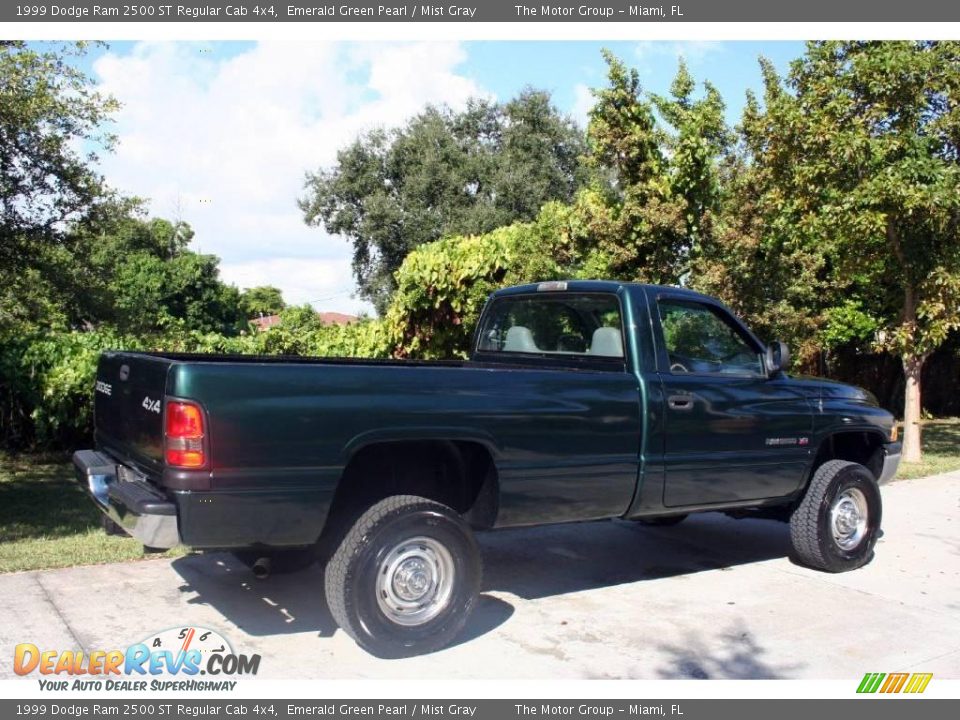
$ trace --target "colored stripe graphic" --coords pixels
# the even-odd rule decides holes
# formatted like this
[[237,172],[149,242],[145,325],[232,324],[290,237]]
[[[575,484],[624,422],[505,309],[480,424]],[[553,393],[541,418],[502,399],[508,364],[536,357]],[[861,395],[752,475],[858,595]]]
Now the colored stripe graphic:
[[904,692],[907,693],[923,693],[932,678],[933,674],[931,673],[915,673],[912,676]]
[[899,693],[909,677],[909,673],[890,673],[880,690],[881,693]]
[[857,690],[857,693],[874,693],[879,688],[881,681],[885,678],[885,673],[866,673],[863,678]]
[[916,694],[923,693],[933,676],[933,673],[913,673],[898,672],[889,674],[881,673],[866,673],[855,692],[863,694],[870,694],[878,692],[886,694],[907,693]]

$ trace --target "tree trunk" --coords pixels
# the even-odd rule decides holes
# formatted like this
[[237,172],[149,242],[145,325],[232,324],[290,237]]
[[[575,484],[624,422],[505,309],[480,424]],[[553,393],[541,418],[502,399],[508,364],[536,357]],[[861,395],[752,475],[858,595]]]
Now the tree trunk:
[[925,360],[924,356],[910,356],[903,359],[904,370],[906,379],[904,412],[903,455],[904,462],[918,462],[922,461],[921,436],[921,375]]
[[886,234],[898,261],[906,274],[904,278],[904,304],[902,314],[902,328],[909,339],[901,354],[906,382],[905,391],[903,421],[904,425],[902,458],[904,462],[918,463],[922,461],[921,428],[920,422],[922,409],[921,392],[921,374],[927,355],[917,351],[917,301],[915,287],[909,275],[910,268],[901,243],[894,217],[887,215]]

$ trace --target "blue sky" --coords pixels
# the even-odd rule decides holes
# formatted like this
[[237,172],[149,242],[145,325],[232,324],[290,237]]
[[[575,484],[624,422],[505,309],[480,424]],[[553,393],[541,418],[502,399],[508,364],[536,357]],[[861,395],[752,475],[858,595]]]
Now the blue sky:
[[572,113],[577,107],[577,87],[601,87],[605,79],[605,67],[600,50],[606,47],[639,71],[643,88],[656,93],[666,93],[677,69],[678,59],[682,54],[697,81],[708,80],[717,86],[728,105],[728,120],[735,122],[739,119],[746,89],[761,87],[758,56],[765,55],[782,71],[786,70],[790,61],[803,53],[803,42],[581,42],[575,43],[529,42],[523,43],[488,42],[467,44],[469,56],[468,68],[480,84],[491,89],[500,97],[508,97],[526,84],[551,91],[559,108]]
[[599,50],[605,46],[638,70],[645,89],[666,93],[682,55],[697,80],[710,80],[726,99],[730,123],[738,121],[747,88],[761,88],[758,56],[765,55],[783,72],[804,49],[799,42],[538,42],[284,43],[221,42],[211,43],[116,43],[94,50],[83,61],[84,68],[123,104],[113,129],[120,140],[116,152],[102,160],[107,179],[122,191],[149,199],[152,214],[185,219],[196,231],[195,248],[220,255],[223,278],[242,287],[269,283],[282,288],[289,302],[313,302],[319,309],[358,313],[370,308],[352,296],[349,243],[303,224],[295,202],[303,187],[304,173],[332,164],[337,149],[372,127],[397,125],[428,103],[462,106],[470,96],[482,95],[506,101],[527,85],[551,91],[557,107],[583,123],[590,104],[589,88],[603,85],[606,69]]
[[[666,93],[676,70],[679,56],[683,56],[698,81],[708,80],[718,87],[728,106],[728,122],[736,122],[742,109],[745,90],[761,86],[758,58],[762,55],[770,59],[781,72],[785,72],[790,62],[803,53],[804,43],[796,41],[732,42],[728,41],[676,42],[663,41],[611,42],[588,41],[578,42],[532,42],[487,41],[462,43],[468,54],[461,70],[501,99],[510,97],[527,85],[550,91],[558,107],[571,114],[578,108],[577,86],[597,87],[603,84],[606,73],[600,50],[607,48],[639,70],[644,88],[654,93]],[[226,60],[248,51],[255,46],[254,42],[193,43],[210,53],[211,58]],[[112,42],[108,50],[121,55],[129,54],[137,44],[132,42]],[[82,64],[89,70],[104,51],[96,49]]]

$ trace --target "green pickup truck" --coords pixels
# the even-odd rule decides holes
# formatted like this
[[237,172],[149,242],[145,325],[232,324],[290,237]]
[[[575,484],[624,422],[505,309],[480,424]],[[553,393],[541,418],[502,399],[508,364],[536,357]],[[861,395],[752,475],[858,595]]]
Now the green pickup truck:
[[292,559],[325,562],[327,603],[338,625],[372,654],[395,657],[438,650],[458,635],[481,590],[481,561],[474,530],[615,518],[672,526],[691,513],[713,511],[787,520],[796,560],[832,573],[857,568],[870,560],[881,529],[880,485],[894,475],[901,455],[894,420],[869,393],[846,384],[787,375],[788,348],[778,341],[765,346],[718,301],[681,288],[599,281],[568,281],[510,287],[492,294],[479,321],[470,360],[438,362],[107,352],[100,359],[95,388],[96,448],[74,453],[77,476],[109,519],[149,548],[229,549],[253,559],[255,571]]

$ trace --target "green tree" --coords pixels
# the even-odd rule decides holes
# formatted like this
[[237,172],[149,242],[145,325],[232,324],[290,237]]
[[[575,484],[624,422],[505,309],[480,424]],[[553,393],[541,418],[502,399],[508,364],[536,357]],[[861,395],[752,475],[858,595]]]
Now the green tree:
[[257,286],[252,288],[244,289],[240,295],[240,306],[247,319],[262,316],[266,316],[278,314],[287,307],[283,298],[281,289],[272,286]]
[[608,86],[593,91],[596,101],[589,114],[588,137],[591,164],[595,172],[592,188],[579,198],[579,207],[591,234],[611,258],[611,271],[618,277],[655,282],[676,282],[679,277],[677,258],[683,253],[684,239],[679,230],[681,218],[680,208],[670,201],[662,132],[657,123],[653,105],[644,95],[637,71],[628,67],[609,51],[603,50],[608,67]]
[[26,322],[64,321],[55,297],[70,252],[64,230],[72,222],[84,217],[111,196],[94,167],[98,155],[91,148],[110,149],[114,139],[102,129],[117,105],[113,99],[96,91],[92,80],[72,63],[85,52],[84,44],[50,46],[48,50],[33,49],[22,42],[0,42],[0,289],[0,323],[9,326]]
[[548,93],[528,89],[506,104],[473,99],[462,112],[430,106],[401,128],[369,132],[338,153],[336,166],[307,175],[306,194],[299,202],[308,225],[323,225],[328,232],[346,236],[354,246],[353,268],[361,293],[383,313],[394,287],[393,274],[413,248],[447,235],[484,233],[517,220],[531,220],[547,200],[571,200],[584,179],[580,161],[584,148],[581,130],[552,106]]
[[665,153],[669,158],[668,175],[672,197],[680,201],[684,208],[683,217],[687,256],[700,251],[703,245],[710,243],[714,220],[721,204],[721,163],[727,159],[733,143],[733,134],[725,120],[725,104],[718,90],[709,82],[703,82],[703,97],[695,98],[696,83],[682,58],[668,96],[652,95],[652,101],[666,124]]
[[720,298],[740,316],[747,320],[754,331],[766,339],[790,338],[796,365],[810,366],[822,344],[819,334],[823,325],[823,307],[830,294],[821,279],[823,267],[822,257],[808,248],[772,231],[770,220],[778,218],[777,194],[766,193],[767,181],[764,169],[751,162],[747,153],[742,151],[726,158],[720,169],[721,204],[715,215],[709,242],[701,244],[691,263],[690,285],[694,289]]
[[590,114],[588,137],[591,164],[595,172],[593,187],[579,198],[579,209],[590,234],[610,261],[611,272],[621,278],[659,283],[676,283],[688,280],[691,258],[711,239],[713,221],[721,200],[719,166],[732,140],[724,119],[724,104],[717,90],[707,82],[702,97],[695,97],[696,84],[682,60],[668,96],[650,95],[643,91],[637,74],[609,51],[603,51],[608,67],[608,85],[593,92],[597,100]]
[[824,337],[872,333],[875,345],[900,356],[906,377],[904,457],[907,462],[920,460],[921,377],[925,361],[960,323],[960,42],[818,42],[808,44],[805,56],[794,62],[784,83],[765,62],[765,109],[750,105],[743,128],[757,174],[766,234],[786,247],[793,247],[808,271],[793,283],[806,283],[817,296],[812,304]]
[[137,200],[102,206],[97,213],[73,225],[66,237],[72,253],[75,292],[69,294],[66,310],[73,326],[113,325],[127,332],[151,335],[173,326],[189,330],[235,334],[245,319],[239,291],[219,279],[219,258],[188,250],[195,233],[187,222],[147,217]]
[[118,268],[112,286],[116,306],[120,315],[120,327],[141,334],[155,333],[161,328],[173,324],[204,332],[214,332],[229,335],[235,334],[240,323],[244,320],[240,308],[240,293],[235,287],[223,283],[219,277],[219,259],[215,256],[186,251],[169,260],[163,260],[144,253],[130,254]]

